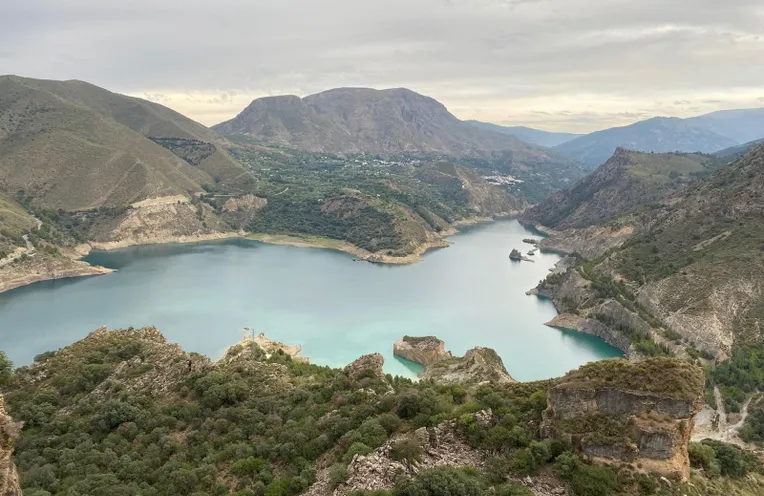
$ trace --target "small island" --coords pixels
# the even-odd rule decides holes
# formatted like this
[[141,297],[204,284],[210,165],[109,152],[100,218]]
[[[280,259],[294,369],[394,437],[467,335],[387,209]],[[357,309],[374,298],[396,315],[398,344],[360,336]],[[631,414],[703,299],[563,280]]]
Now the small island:
[[512,249],[509,255],[510,260],[515,261],[524,261],[533,262],[535,261],[523,255],[522,252],[516,249]]

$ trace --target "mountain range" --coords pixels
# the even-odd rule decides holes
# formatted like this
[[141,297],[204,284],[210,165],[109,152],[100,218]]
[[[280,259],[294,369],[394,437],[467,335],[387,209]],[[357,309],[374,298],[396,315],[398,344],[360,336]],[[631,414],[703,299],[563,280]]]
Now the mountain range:
[[741,109],[738,110],[721,111],[685,119],[666,117],[656,117],[625,126],[611,128],[591,133],[557,145],[555,148],[571,157],[591,165],[599,165],[609,158],[616,148],[620,147],[647,152],[692,152],[711,153],[764,137],[764,109]]
[[582,136],[582,134],[551,132],[532,128],[524,126],[503,126],[495,124],[473,120],[466,121],[467,122],[477,127],[514,136],[528,143],[534,144],[547,147],[553,147]]

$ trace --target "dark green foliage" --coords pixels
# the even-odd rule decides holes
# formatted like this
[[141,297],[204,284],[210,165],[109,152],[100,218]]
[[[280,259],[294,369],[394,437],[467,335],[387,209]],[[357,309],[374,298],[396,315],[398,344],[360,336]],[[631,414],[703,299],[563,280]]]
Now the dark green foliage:
[[713,451],[714,457],[709,460],[710,456],[707,450],[700,451],[696,447],[691,463],[699,464],[705,468],[709,467],[713,467],[714,459],[718,465],[721,475],[731,477],[741,477],[752,471],[757,469],[758,465],[756,457],[753,453],[744,451],[737,446],[713,440],[707,439],[702,441],[703,446],[710,447]]
[[391,459],[410,465],[420,462],[423,452],[422,446],[414,440],[404,439],[395,442],[392,446],[390,453]]
[[4,387],[10,385],[12,380],[13,366],[12,362],[8,359],[6,354],[0,349],[0,387]]
[[569,482],[572,491],[575,496],[606,496],[617,494],[621,486],[616,474],[610,467],[604,466],[589,465],[584,463],[575,455],[569,452],[565,452],[558,456],[555,463],[555,470],[558,475]]
[[248,227],[251,232],[298,235],[302,233],[307,233],[350,242],[355,245],[373,252],[381,250],[396,250],[402,247],[403,241],[399,233],[395,230],[392,217],[388,213],[382,212],[370,206],[363,206],[353,214],[342,211],[335,212],[324,211],[320,202],[307,202],[293,203],[276,199],[269,201],[268,207],[257,216]]
[[395,485],[395,496],[479,496],[484,494],[485,487],[479,478],[476,472],[464,469],[444,468],[437,468],[423,471],[415,479],[404,479]]
[[742,403],[748,395],[764,390],[764,349],[752,347],[737,347],[733,349],[731,358],[711,369],[709,373],[711,384],[719,387],[722,391],[727,410],[735,412],[739,411]]

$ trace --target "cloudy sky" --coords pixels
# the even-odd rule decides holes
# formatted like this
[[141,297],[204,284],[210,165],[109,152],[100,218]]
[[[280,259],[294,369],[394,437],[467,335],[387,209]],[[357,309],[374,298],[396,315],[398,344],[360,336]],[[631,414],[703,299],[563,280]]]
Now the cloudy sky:
[[255,97],[288,93],[305,95],[338,86],[407,87],[440,100],[457,116],[511,125],[521,124],[561,131],[585,132],[658,115],[690,116],[724,108],[764,107],[764,2],[757,0],[196,0],[0,0],[0,73],[55,79],[83,79],[118,92],[145,97],[171,107],[209,125],[232,117]]

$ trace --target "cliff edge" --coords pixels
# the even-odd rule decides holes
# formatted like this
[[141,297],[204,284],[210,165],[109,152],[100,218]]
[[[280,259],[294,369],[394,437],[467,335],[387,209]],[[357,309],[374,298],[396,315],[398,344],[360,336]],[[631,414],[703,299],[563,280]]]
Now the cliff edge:
[[697,414],[703,405],[704,375],[702,369],[688,363],[669,358],[651,358],[642,361],[608,360],[588,364],[564,376],[548,392],[541,430],[544,437],[569,441],[576,450],[603,462],[618,461],[635,464],[648,472],[655,472],[686,481],[690,473],[688,445]]

